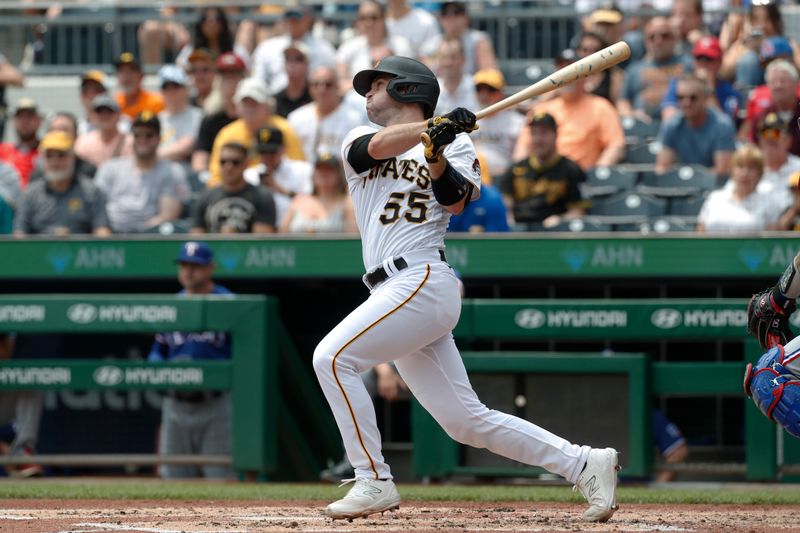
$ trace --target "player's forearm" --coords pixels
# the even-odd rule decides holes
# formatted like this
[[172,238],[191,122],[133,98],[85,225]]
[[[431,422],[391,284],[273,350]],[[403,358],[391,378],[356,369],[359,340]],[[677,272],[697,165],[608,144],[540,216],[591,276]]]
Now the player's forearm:
[[373,136],[369,143],[368,150],[369,155],[375,159],[388,159],[404,153],[415,146],[420,143],[420,135],[426,131],[427,125],[425,121],[419,122],[395,125],[387,127],[381,130]]

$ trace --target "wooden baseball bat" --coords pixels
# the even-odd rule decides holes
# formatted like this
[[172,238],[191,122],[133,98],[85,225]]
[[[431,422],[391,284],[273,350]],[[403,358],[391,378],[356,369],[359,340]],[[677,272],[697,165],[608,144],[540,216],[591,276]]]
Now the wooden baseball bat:
[[[508,97],[477,112],[476,119],[480,120],[532,98],[546,93],[572,83],[582,77],[584,78],[612,67],[629,58],[631,53],[629,46],[626,42],[620,41],[560,69],[547,77]],[[430,145],[430,139],[424,131],[421,135],[421,142],[426,147]]]

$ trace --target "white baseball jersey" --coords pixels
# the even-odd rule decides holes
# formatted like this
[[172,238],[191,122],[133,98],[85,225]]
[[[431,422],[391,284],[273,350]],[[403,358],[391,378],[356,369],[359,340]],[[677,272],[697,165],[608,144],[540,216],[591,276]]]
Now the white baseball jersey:
[[[422,144],[418,144],[408,151],[362,173],[358,173],[346,162],[351,145],[357,138],[376,132],[375,128],[368,126],[359,126],[345,136],[341,154],[346,178],[355,209],[356,220],[362,239],[362,256],[367,272],[377,266],[385,259],[416,250],[429,249],[444,249],[444,239],[451,214],[435,200],[431,187],[432,183]],[[480,196],[480,170],[474,146],[468,135],[461,134],[445,148],[444,154],[451,166],[474,185],[472,200]]]
[[343,103],[332,113],[322,119],[318,116],[316,104],[312,102],[303,106],[288,114],[287,119],[294,130],[301,140],[306,159],[312,162],[316,160],[318,154],[325,153],[338,154],[346,134],[357,126],[365,124],[362,114],[356,111],[350,106]]

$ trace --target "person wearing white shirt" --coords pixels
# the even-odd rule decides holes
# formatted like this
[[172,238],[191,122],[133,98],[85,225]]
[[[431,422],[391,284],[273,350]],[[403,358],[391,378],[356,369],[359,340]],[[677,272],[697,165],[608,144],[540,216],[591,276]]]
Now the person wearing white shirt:
[[776,194],[758,192],[757,187],[762,175],[764,160],[760,149],[753,145],[746,145],[736,150],[732,160],[732,168],[730,180],[734,185],[711,192],[701,208],[696,229],[698,233],[746,233],[777,229],[781,216],[786,209],[777,204]]
[[764,155],[764,173],[756,189],[761,192],[774,194],[779,205],[783,208],[788,208],[793,202],[794,198],[789,189],[789,179],[791,175],[800,170],[800,157],[796,156],[789,151],[792,144],[792,138],[789,132],[788,124],[775,113],[768,113],[760,123],[757,135],[758,145]]
[[272,94],[278,93],[287,86],[288,80],[284,65],[284,51],[292,41],[302,41],[309,51],[309,65],[312,70],[319,65],[335,64],[335,51],[333,47],[327,40],[315,36],[310,32],[314,22],[313,12],[309,6],[298,6],[288,8],[283,15],[288,30],[285,34],[265,40],[259,44],[253,52],[252,67],[252,76],[266,81]]
[[434,56],[442,40],[446,38],[455,38],[461,40],[465,58],[465,71],[469,74],[473,74],[479,70],[497,68],[497,60],[493,44],[488,34],[470,27],[470,20],[465,3],[458,1],[442,2],[439,19],[442,30],[442,34],[436,38],[420,45],[420,52],[426,63],[433,63]]
[[290,124],[301,140],[306,160],[315,161],[318,154],[324,152],[337,153],[344,139],[345,134],[356,126],[364,124],[363,115],[356,111],[350,106],[344,104],[338,90],[339,82],[335,69],[331,66],[320,66],[313,70],[309,78],[309,86],[312,102],[301,107],[290,113],[287,118]]
[[[507,109],[481,120],[480,127],[470,135],[476,148],[487,164],[491,175],[496,176],[504,174],[512,162],[512,155],[518,133],[522,127],[525,119],[524,115],[513,109]],[[502,72],[496,69],[485,69],[477,72],[473,77],[474,83],[480,110],[504,99],[505,80]]]
[[311,194],[313,187],[312,178],[314,166],[311,162],[288,159],[285,155],[285,150],[282,131],[274,127],[266,126],[257,130],[255,137],[255,149],[260,155],[260,164],[249,168],[244,171],[244,180],[255,186],[263,186],[271,191],[275,204],[277,225],[281,222],[288,209],[293,197],[298,194]]
[[386,8],[380,3],[374,0],[366,0],[359,5],[355,24],[358,35],[341,43],[336,55],[337,70],[340,80],[340,89],[343,93],[352,89],[352,78],[357,72],[370,68],[380,60],[390,55],[407,56],[413,56],[412,46],[406,38],[400,35],[389,35],[386,22]]
[[416,58],[420,57],[420,48],[423,44],[434,40],[441,32],[436,18],[426,10],[418,8],[413,8],[409,5],[407,0],[388,0],[386,24],[391,36],[397,35],[406,38],[412,47],[412,57]]
[[438,80],[441,90],[435,113],[442,114],[454,108],[461,107],[471,110],[478,107],[476,91],[471,75],[466,74],[464,69],[465,61],[463,46],[460,40],[449,38],[442,41],[436,55],[438,69],[437,70]]

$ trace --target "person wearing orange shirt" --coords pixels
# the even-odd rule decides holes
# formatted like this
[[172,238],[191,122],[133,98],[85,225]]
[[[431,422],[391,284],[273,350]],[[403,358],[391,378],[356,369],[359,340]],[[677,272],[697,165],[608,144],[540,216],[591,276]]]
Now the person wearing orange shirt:
[[[625,155],[625,141],[619,115],[613,105],[607,99],[585,92],[585,78],[581,78],[558,90],[556,96],[535,105],[527,117],[526,124],[537,114],[548,113],[554,117],[558,125],[557,152],[576,162],[584,171],[597,166],[612,166],[622,161]],[[512,156],[513,161],[525,159],[531,154],[532,142],[530,128],[526,125],[520,132]],[[559,70],[573,62],[578,58],[573,50],[567,49],[556,58],[556,66]]]
[[156,116],[165,108],[161,94],[145,90],[142,85],[144,75],[140,65],[131,52],[123,52],[115,63],[117,76],[117,81],[120,91],[115,95],[122,114],[133,120],[142,112],[149,111]]
[[221,148],[230,143],[238,143],[248,149],[249,153],[248,167],[257,165],[261,163],[259,154],[252,150],[256,131],[263,126],[272,126],[282,131],[286,153],[288,159],[305,160],[302,144],[299,137],[286,119],[274,114],[275,100],[269,93],[266,82],[259,78],[250,77],[240,82],[234,97],[237,110],[237,114],[240,118],[229,124],[220,130],[214,141],[209,161],[209,178],[206,184],[208,188],[220,185],[222,177],[219,158]]

